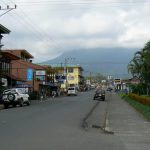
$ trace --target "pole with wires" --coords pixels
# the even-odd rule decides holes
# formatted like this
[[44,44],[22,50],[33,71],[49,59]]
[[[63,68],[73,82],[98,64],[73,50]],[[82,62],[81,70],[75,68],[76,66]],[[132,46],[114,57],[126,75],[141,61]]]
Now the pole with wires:
[[1,17],[11,11],[17,8],[17,5],[14,5],[14,7],[10,7],[8,4],[6,8],[2,8],[2,6],[0,6],[0,10],[6,11],[0,15],[0,17]]

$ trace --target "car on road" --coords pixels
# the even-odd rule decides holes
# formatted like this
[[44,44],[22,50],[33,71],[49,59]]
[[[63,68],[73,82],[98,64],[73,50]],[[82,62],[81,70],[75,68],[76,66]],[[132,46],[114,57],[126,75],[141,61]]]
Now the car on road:
[[104,102],[105,98],[105,90],[101,89],[97,89],[95,92],[93,99],[94,100],[98,99],[99,100],[103,100]]
[[107,91],[111,92],[113,89],[114,88],[109,87],[108,86]]
[[21,108],[24,104],[29,105],[30,105],[29,96],[30,95],[26,94],[23,88],[11,88],[13,89],[8,89],[3,91],[2,100],[4,107],[4,108],[8,108],[9,105],[13,105],[11,106],[16,107],[16,105],[20,105]]
[[78,92],[76,87],[68,87],[67,94],[68,96],[73,95],[77,96]]

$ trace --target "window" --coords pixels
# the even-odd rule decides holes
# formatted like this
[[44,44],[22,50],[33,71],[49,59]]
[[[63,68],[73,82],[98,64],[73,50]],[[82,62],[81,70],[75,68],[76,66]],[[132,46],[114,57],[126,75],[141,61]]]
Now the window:
[[73,73],[73,68],[68,68],[68,73]]

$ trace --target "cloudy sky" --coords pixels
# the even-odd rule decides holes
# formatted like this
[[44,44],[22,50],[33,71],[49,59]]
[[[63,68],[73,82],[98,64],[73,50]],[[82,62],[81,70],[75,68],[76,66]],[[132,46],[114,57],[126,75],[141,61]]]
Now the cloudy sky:
[[35,57],[35,61],[38,62],[48,60],[56,57],[60,55],[64,52],[76,49],[84,49],[104,47],[120,47],[135,48],[140,49],[150,38],[150,0],[0,0],[0,6],[5,9],[8,4],[12,9],[16,3],[17,9],[11,11],[4,15],[5,10],[0,10],[0,23],[10,29],[11,33],[3,38],[3,42],[5,45],[4,49],[8,48],[11,49],[26,49]]

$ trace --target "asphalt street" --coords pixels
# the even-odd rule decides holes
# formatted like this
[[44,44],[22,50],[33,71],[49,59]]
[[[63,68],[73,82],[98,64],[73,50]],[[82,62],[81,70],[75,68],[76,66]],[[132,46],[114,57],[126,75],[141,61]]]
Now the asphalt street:
[[[31,106],[12,108],[0,110],[0,149],[5,150],[69,150],[125,150],[134,149],[134,145],[130,143],[139,144],[134,141],[130,141],[125,135],[122,131],[124,126],[123,127],[124,122],[120,125],[116,118],[119,110],[112,107],[114,106],[118,107],[117,101],[120,101],[118,97],[114,97],[117,95],[111,95],[111,96],[107,94],[106,101],[100,101],[99,104],[90,116],[89,115],[88,121],[89,125],[86,131],[82,126],[83,120],[97,102],[92,100],[93,98],[93,91],[79,93],[78,96],[61,97],[52,99],[52,98],[42,102],[38,101],[31,103]],[[96,128],[92,128],[91,124],[97,124],[103,126],[107,118],[110,122],[108,125],[115,131],[114,134],[110,134],[104,133],[102,129]],[[143,135],[144,139],[139,141],[143,146],[145,141],[146,145],[147,144],[144,150],[148,150],[149,142],[147,138],[150,136]],[[109,108],[108,112],[113,114],[111,115],[109,114],[106,119],[106,112],[107,108]],[[144,118],[141,117],[137,118],[140,121]],[[122,127],[119,131],[118,125]],[[125,106],[129,107],[126,103]],[[116,123],[113,122],[114,119]],[[130,136],[131,139],[131,133]]]

